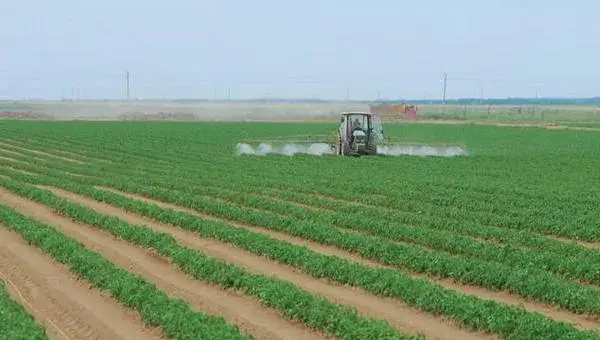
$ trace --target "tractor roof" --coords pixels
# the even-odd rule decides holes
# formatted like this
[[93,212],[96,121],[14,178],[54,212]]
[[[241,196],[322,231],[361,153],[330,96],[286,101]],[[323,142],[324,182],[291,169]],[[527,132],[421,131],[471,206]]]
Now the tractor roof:
[[375,115],[375,113],[369,112],[343,112],[340,114],[344,116],[351,115]]

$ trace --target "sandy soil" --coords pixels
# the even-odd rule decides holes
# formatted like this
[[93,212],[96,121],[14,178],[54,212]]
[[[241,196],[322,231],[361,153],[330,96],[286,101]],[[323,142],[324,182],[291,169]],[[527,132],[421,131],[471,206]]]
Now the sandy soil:
[[[374,208],[386,210],[391,211],[391,209],[378,206],[371,205],[366,203],[352,201],[334,197],[328,195],[310,194],[306,194],[318,198],[328,200],[332,202],[336,202],[341,203],[353,205],[366,207],[367,208]],[[570,243],[574,243],[587,248],[594,249],[600,249],[600,243],[596,243],[577,240],[557,236],[538,233],[538,235],[545,237],[551,238],[561,242]]]
[[568,238],[551,235],[544,235],[544,236],[566,243],[574,243],[590,249],[600,249],[600,243],[589,242],[585,241],[570,239]]
[[[19,235],[0,225],[0,276],[7,282],[8,291],[47,329],[51,339],[161,339],[161,331],[144,328],[138,314],[123,308],[116,301],[106,294],[90,288],[88,284],[81,281],[63,265],[54,261],[39,250],[31,246]],[[5,202],[5,195],[3,191],[0,196]]]
[[194,249],[200,250],[209,256],[233,263],[253,273],[276,277],[290,281],[308,291],[325,297],[335,302],[345,304],[354,308],[364,315],[384,319],[401,330],[415,334],[421,332],[426,335],[428,339],[479,339],[492,338],[479,334],[474,334],[456,327],[435,317],[405,305],[396,300],[380,298],[369,294],[361,290],[342,286],[313,278],[294,269],[229,245],[213,240],[201,238],[197,235],[173,226],[163,225],[149,219],[128,213],[118,208],[78,195],[55,188],[44,188],[51,190],[58,195],[83,204],[101,213],[118,217],[132,224],[144,225],[156,231],[172,234],[182,244]]
[[19,161],[12,158],[1,156],[0,155],[0,160],[6,161],[9,162],[19,162]]
[[[473,295],[483,299],[499,301],[510,305],[519,306],[531,312],[537,312],[557,320],[571,323],[578,327],[600,330],[600,323],[590,318],[567,311],[562,310],[550,305],[534,301],[529,301],[514,295],[508,293],[488,290],[484,288],[460,284],[450,279],[442,279],[420,274],[406,272],[404,273],[415,279],[424,279],[440,285],[448,289],[454,290],[469,295]],[[237,227],[244,228],[281,240],[300,246],[305,246],[311,250],[326,255],[334,256],[363,264],[369,266],[399,270],[399,268],[383,264],[376,261],[366,259],[358,255],[349,252],[283,233],[277,232],[260,227],[247,225],[233,221],[228,221],[212,216],[179,206],[154,200],[137,195],[121,192],[113,189],[101,187],[100,189],[108,190],[132,198],[138,199],[148,203],[153,203],[165,208],[168,208],[189,213],[205,219],[224,222]]]
[[[194,309],[225,317],[229,321],[238,325],[246,332],[262,339],[326,339],[322,334],[307,329],[305,325],[287,320],[274,310],[265,308],[256,300],[237,292],[225,291],[215,286],[193,279],[156,254],[132,245],[104,232],[57,215],[49,208],[22,198],[0,188],[0,204],[6,204],[40,221],[50,224],[62,232],[77,239],[87,247],[100,252],[118,266],[144,277],[165,292],[188,301]],[[495,338],[486,334],[468,332],[451,321],[435,317],[393,299],[387,299],[374,296],[354,287],[344,287],[336,283],[325,280],[317,280],[292,267],[286,266],[218,241],[203,238],[173,226],[164,225],[105,204],[51,187],[56,194],[86,205],[104,214],[118,216],[132,224],[142,224],[154,230],[169,233],[183,245],[200,250],[208,255],[240,266],[253,273],[275,276],[295,283],[303,289],[356,309],[364,315],[384,319],[406,332],[413,333],[423,332],[430,339],[490,339]],[[529,311],[538,312],[556,320],[572,323],[578,327],[600,330],[600,323],[593,319],[503,292],[497,292],[478,287],[463,285],[448,279],[441,279],[424,275],[406,272],[410,277],[425,279],[447,288],[482,298],[522,307]],[[123,192],[110,188],[99,188],[168,208],[193,214],[204,219],[218,221],[240,228],[244,228],[301,246],[305,246],[316,252],[345,259],[374,267],[403,270],[373,261],[352,253],[297,237],[259,227],[222,219],[205,213]],[[79,338],[82,333],[99,332],[97,338],[106,338],[103,332],[114,332],[116,338],[122,337],[107,320],[102,322],[98,329],[94,323],[106,316],[97,315],[89,320],[84,319],[88,314],[65,316],[66,311],[90,309],[101,310],[85,304],[91,302],[79,301],[77,306],[64,305],[72,302],[67,299],[61,305],[64,310],[46,316],[30,306],[31,312],[59,338],[64,338],[61,334],[70,330],[74,335],[68,338]],[[0,234],[0,258],[11,259],[0,263],[0,274],[14,276],[14,287],[29,287],[19,278],[26,274],[31,277],[36,269],[21,275],[5,263],[25,263],[24,258],[18,259],[13,256],[36,251],[6,251],[4,243],[14,244],[14,238],[4,237]],[[35,283],[37,291],[49,300],[39,299],[39,310],[46,311],[51,302],[64,297],[43,283],[39,277],[27,278]],[[142,328],[135,312],[120,309],[121,313],[129,313],[123,322],[128,321],[139,328],[137,332],[150,332],[149,340],[158,335]],[[26,306],[31,303],[32,293],[13,290],[13,294]],[[46,266],[50,271],[61,270],[58,265]],[[117,303],[100,292],[94,291],[112,303]],[[28,266],[24,264],[16,267],[26,271]],[[83,318],[72,322],[67,318]],[[332,199],[326,196],[317,197]]]
[[100,230],[76,223],[69,219],[55,214],[51,209],[15,195],[4,189],[0,189],[0,202],[17,209],[22,213],[35,219],[53,226],[63,233],[80,241],[88,248],[99,252],[116,265],[135,274],[142,276],[162,290],[172,296],[181,298],[190,303],[193,309],[207,312],[211,314],[223,316],[229,321],[236,324],[244,331],[261,339],[326,339],[319,334],[311,331],[302,325],[285,319],[274,310],[265,308],[257,301],[236,292],[222,290],[217,287],[195,280],[174,266],[170,264],[168,260],[148,250],[141,249]]
[[28,175],[33,176],[38,176],[38,174],[29,172],[27,171],[22,170],[15,168],[0,165],[0,169],[6,169],[12,171],[17,172]]
[[[70,162],[80,164],[85,164],[85,162],[65,157],[52,154],[45,152],[19,146],[2,142],[0,142],[0,146],[6,147],[13,148],[20,150],[37,154],[42,155],[53,158]],[[4,148],[5,151],[13,153],[15,151],[12,151],[8,150]]]

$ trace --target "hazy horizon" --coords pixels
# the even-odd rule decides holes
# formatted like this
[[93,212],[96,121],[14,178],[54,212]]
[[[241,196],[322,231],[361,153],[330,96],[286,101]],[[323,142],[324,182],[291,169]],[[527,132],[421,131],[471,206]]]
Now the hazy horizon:
[[486,1],[423,1],[409,5],[396,1],[306,1],[287,4],[273,0],[239,1],[204,1],[174,0],[167,3],[134,0],[120,3],[114,0],[93,3],[59,0],[48,3],[40,0],[24,0],[0,4],[0,20],[4,23],[0,33],[4,47],[0,57],[0,99],[124,98],[126,93],[125,70],[131,71],[131,98],[175,98],[240,99],[264,97],[368,100],[380,98],[430,99],[442,97],[442,73],[448,72],[447,97],[501,98],[514,97],[597,97],[600,93],[597,83],[600,71],[596,66],[600,56],[600,44],[594,42],[594,32],[600,31],[600,23],[594,18],[600,7],[600,3],[582,0],[575,6],[556,0]]

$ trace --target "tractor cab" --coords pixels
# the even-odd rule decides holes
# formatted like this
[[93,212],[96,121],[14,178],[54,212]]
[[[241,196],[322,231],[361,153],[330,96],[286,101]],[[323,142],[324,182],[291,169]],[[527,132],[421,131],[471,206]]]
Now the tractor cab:
[[377,144],[383,141],[383,126],[377,114],[362,112],[346,112],[341,115],[338,139],[337,151],[338,155],[375,155],[377,152]]

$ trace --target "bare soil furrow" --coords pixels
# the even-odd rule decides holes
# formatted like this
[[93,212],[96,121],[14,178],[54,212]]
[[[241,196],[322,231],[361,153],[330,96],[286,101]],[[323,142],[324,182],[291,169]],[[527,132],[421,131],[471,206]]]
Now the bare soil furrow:
[[22,150],[41,155],[70,162],[80,164],[86,164],[85,162],[62,156],[60,156],[45,152],[33,149],[27,148],[12,144],[1,142],[0,141],[0,145],[11,147]]
[[124,308],[108,295],[94,289],[71,273],[66,266],[56,262],[36,248],[29,246],[21,236],[0,225],[0,276],[9,283],[7,288],[15,297],[48,331],[51,339],[162,339],[162,333],[157,329],[145,328],[139,315],[133,311]]
[[[540,233],[541,232],[529,231],[532,234],[553,239],[561,242],[568,243],[574,243],[581,246],[592,249],[600,249],[600,243],[589,242],[580,240],[576,240],[558,236]],[[378,206],[371,205],[363,203],[337,198],[326,195],[312,194],[314,197],[328,200],[332,202],[339,202],[344,204],[348,204],[352,205],[361,206],[368,208],[374,208],[392,212],[397,212],[402,210],[393,210],[389,208]],[[477,238],[484,242],[495,243],[492,241],[481,238]],[[524,247],[523,249],[529,249]],[[490,226],[484,225],[486,227]]]
[[33,176],[38,176],[38,174],[34,173],[19,169],[5,166],[0,166],[0,169],[6,169],[12,171],[17,172],[28,175]]
[[90,176],[82,174],[70,172],[65,171],[64,173],[68,175],[74,176],[77,177],[90,177]]
[[[25,155],[17,152],[4,149],[1,148],[1,145],[0,147],[0,151],[7,153],[11,155],[17,156],[22,158],[26,158],[27,160],[42,161],[46,161],[42,158],[41,158],[29,155]],[[18,159],[4,156],[0,156],[0,157],[4,158],[13,162],[30,165],[32,164],[22,159]]]
[[251,193],[265,198],[271,199],[275,199],[279,200],[284,201],[287,203],[292,204],[305,209],[315,212],[331,212],[336,210],[334,210],[329,208],[312,205],[300,203],[295,201],[290,200],[279,197],[277,194],[273,193],[261,193],[263,194],[257,193]]
[[[559,321],[569,322],[580,328],[587,328],[600,330],[600,323],[592,317],[585,316],[562,310],[547,304],[527,300],[505,292],[493,291],[480,287],[466,285],[458,283],[451,279],[443,279],[401,270],[412,278],[426,279],[447,288],[464,294],[473,295],[483,299],[496,301],[511,305],[520,306],[531,312],[537,312]],[[262,227],[252,226],[219,218],[187,208],[172,204],[151,199],[138,195],[122,192],[115,189],[103,187],[96,188],[109,191],[163,207],[189,213],[205,219],[224,222],[237,227],[244,228],[301,246],[305,246],[314,251],[323,254],[335,256],[357,262],[368,266],[402,270],[398,268],[380,263],[343,250],[279,232],[275,232]]]
[[544,235],[544,236],[561,242],[568,243],[577,244],[590,249],[600,249],[600,243],[590,242],[572,239],[551,235]]
[[15,162],[19,163],[22,162],[15,159],[3,156],[0,156],[0,160],[6,161],[9,162]]
[[238,292],[222,290],[215,286],[196,280],[168,262],[169,261],[153,251],[140,248],[107,233],[76,222],[56,214],[49,207],[33,202],[0,188],[0,202],[19,210],[24,214],[54,227],[64,233],[78,240],[88,248],[99,252],[116,265],[135,274],[142,276],[162,290],[173,296],[186,300],[192,308],[224,317],[228,321],[237,325],[245,332],[261,339],[327,339],[320,334],[310,330],[303,324],[285,319],[275,310],[266,308],[257,301]]
[[415,334],[422,333],[429,339],[484,339],[493,337],[481,333],[477,334],[461,329],[449,321],[445,321],[406,305],[394,299],[381,298],[368,294],[361,289],[341,286],[337,284],[313,278],[289,266],[282,265],[262,257],[221,242],[200,237],[195,233],[186,231],[174,226],[164,225],[138,215],[129,213],[119,208],[79,195],[60,189],[52,187],[38,186],[44,189],[50,190],[56,195],[87,206],[101,213],[118,217],[132,224],[144,225],[156,231],[171,234],[181,244],[201,251],[212,257],[221,259],[239,266],[253,273],[276,277],[289,281],[314,294],[322,296],[334,302],[351,306],[364,315],[389,321],[393,325],[404,332]]
[[343,251],[298,237],[293,236],[280,232],[269,230],[265,228],[256,226],[252,226],[232,220],[228,220],[220,218],[204,213],[169,203],[158,201],[138,195],[127,193],[111,188],[100,186],[96,186],[97,189],[109,191],[131,198],[140,200],[151,204],[155,204],[164,208],[170,208],[174,210],[181,211],[192,214],[204,219],[208,220],[224,222],[236,227],[247,229],[270,236],[274,238],[286,241],[296,245],[307,246],[314,250],[324,254],[344,257],[339,254],[351,256],[350,259],[357,261],[361,261],[360,257]]
[[[360,207],[360,206],[368,208],[382,208],[380,207],[360,202],[334,197],[329,195],[315,194],[310,194],[306,193],[306,195],[315,197],[316,198],[328,200],[331,202],[336,203],[340,203],[358,206]],[[279,190],[284,191],[283,189],[279,189]]]

